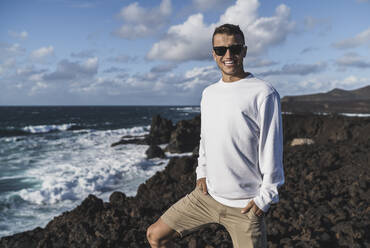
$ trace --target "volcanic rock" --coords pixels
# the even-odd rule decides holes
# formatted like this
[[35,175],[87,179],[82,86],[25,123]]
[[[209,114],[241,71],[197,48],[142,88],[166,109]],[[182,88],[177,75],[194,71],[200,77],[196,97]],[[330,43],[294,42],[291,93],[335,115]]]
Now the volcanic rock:
[[159,157],[157,158],[163,158],[165,157],[165,153],[163,151],[159,146],[155,145],[150,145],[148,149],[147,149],[145,153],[146,153],[148,159]]
[[171,134],[174,128],[171,120],[166,120],[168,119],[163,118],[159,115],[154,115],[156,116],[153,116],[151,125],[150,132],[147,138],[147,144],[155,144],[153,145],[165,144],[169,142]]
[[200,115],[199,115],[190,120],[183,120],[178,122],[174,131],[172,132],[168,146],[167,145],[166,150],[172,153],[177,153],[192,152],[195,147],[199,145],[200,135]]
[[[285,143],[284,156],[285,183],[279,191],[279,203],[272,206],[266,215],[268,247],[370,247],[367,232],[370,222],[369,218],[370,172],[368,168],[370,163],[370,134],[369,130],[370,118],[355,118],[328,116],[285,115],[283,118]],[[165,169],[158,173],[139,186],[136,197],[128,197],[118,191],[113,193],[107,203],[90,194],[78,207],[55,218],[44,228],[39,228],[0,239],[0,247],[28,248],[39,247],[108,247],[149,247],[146,237],[146,229],[160,217],[171,205],[194,189],[196,180],[195,171],[197,164],[197,156],[172,157]],[[177,247],[232,247],[231,239],[225,228],[217,224],[212,224],[201,228],[195,232],[175,241]],[[305,137],[315,139],[315,145],[305,146],[289,146],[290,142],[297,137]]]
[[111,144],[111,147],[114,147],[119,145],[130,144],[134,144],[143,145],[147,143],[146,136],[123,136],[119,141]]

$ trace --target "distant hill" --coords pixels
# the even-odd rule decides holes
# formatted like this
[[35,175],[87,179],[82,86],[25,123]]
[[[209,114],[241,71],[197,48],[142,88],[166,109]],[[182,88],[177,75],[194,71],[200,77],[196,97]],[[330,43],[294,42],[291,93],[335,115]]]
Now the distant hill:
[[328,92],[324,93],[313,94],[296,96],[286,96],[282,98],[281,103],[283,112],[303,113],[312,112],[344,113],[370,113],[370,85],[365,87],[349,91],[341,89],[336,88]]

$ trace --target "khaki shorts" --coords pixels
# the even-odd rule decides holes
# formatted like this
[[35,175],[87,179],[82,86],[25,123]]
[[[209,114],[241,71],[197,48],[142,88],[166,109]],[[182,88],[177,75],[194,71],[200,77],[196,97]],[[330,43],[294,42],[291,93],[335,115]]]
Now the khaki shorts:
[[264,216],[257,217],[252,209],[248,213],[242,214],[241,212],[242,208],[235,208],[226,206],[213,199],[209,194],[205,195],[197,186],[194,191],[182,198],[168,209],[161,217],[161,218],[168,226],[176,231],[182,236],[194,231],[207,224],[212,223],[217,223],[223,225],[230,234],[234,247],[238,248],[251,247],[267,247],[266,234],[266,230]]

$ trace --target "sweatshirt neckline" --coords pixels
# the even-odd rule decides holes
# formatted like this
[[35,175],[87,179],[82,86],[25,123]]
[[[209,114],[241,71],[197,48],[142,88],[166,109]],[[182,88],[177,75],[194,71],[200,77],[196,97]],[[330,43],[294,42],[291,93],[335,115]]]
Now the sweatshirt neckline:
[[238,85],[244,81],[244,80],[249,79],[254,77],[252,73],[251,72],[248,76],[237,81],[231,82],[224,82],[222,78],[220,79],[219,83],[224,86],[226,87],[230,87],[234,85]]

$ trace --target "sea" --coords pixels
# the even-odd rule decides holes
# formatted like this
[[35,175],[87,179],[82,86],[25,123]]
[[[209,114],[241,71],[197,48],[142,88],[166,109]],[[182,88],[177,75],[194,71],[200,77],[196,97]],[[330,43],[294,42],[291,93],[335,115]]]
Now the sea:
[[158,171],[162,171],[172,156],[181,156],[189,154],[172,154],[166,153],[167,159],[147,159],[145,153],[147,145],[128,144],[111,147],[112,143],[119,141],[122,137],[129,138],[149,134],[152,117],[158,114],[176,124],[179,120],[192,118],[200,113],[199,106],[26,106],[2,106],[0,110],[0,237],[6,236],[44,226],[56,216],[79,205],[89,194],[93,194],[107,202],[111,193],[118,190],[129,196],[135,196],[138,186],[143,183]]

